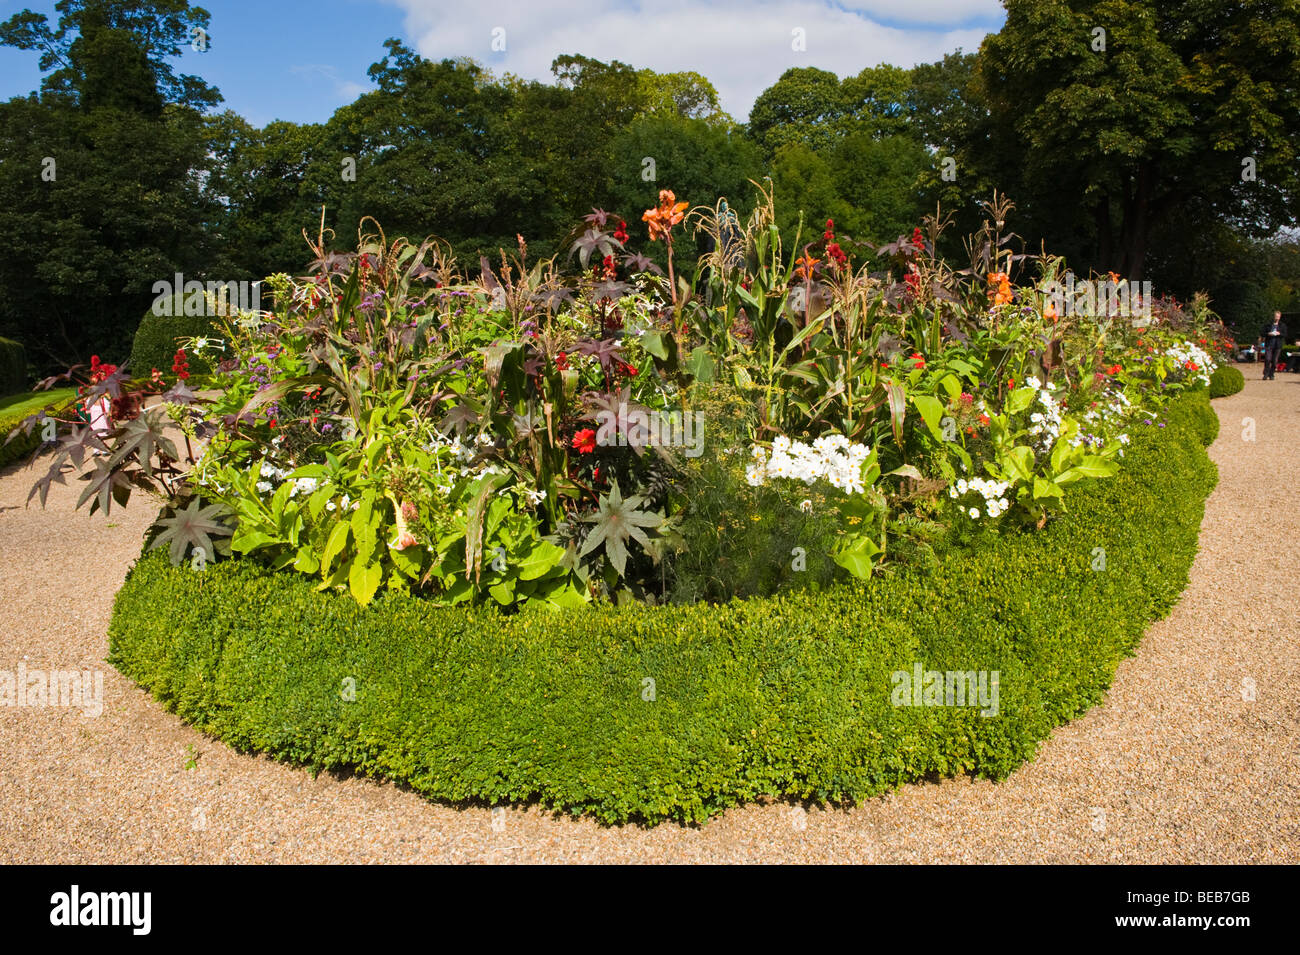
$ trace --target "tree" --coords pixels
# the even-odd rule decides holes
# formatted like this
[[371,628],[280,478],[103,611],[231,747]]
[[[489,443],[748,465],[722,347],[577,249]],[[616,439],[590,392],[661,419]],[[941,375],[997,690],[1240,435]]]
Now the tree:
[[991,112],[992,152],[1000,156],[1003,189],[1033,211],[1032,218],[1050,245],[1084,233],[1087,264],[1142,278],[1154,228],[1192,200],[1253,234],[1267,234],[1296,213],[1300,188],[1295,139],[1300,120],[1300,0],[1100,0],[1007,0],[1007,19],[1002,31],[985,39],[978,58],[978,82]]
[[748,125],[749,133],[768,158],[774,157],[780,146],[800,142],[816,151],[826,150],[845,133],[853,112],[852,104],[835,73],[809,67],[787,69],[775,84],[757,97],[751,110]]
[[125,359],[137,321],[153,299],[153,284],[181,272],[197,279],[220,261],[212,228],[218,209],[204,179],[213,171],[204,121],[198,110],[220,96],[195,77],[175,75],[164,59],[176,53],[189,25],[207,25],[206,12],[172,0],[61,0],[59,28],[51,29],[44,17],[26,10],[0,25],[0,43],[40,51],[44,93],[0,103],[0,230],[10,242],[8,255],[0,259],[0,330],[23,341],[40,368],[52,369],[83,360],[93,351]]
[[219,92],[195,75],[177,75],[167,60],[180,55],[185,47],[210,47],[209,13],[201,7],[191,7],[186,0],[59,0],[55,9],[61,14],[56,28],[50,26],[47,16],[25,9],[0,25],[0,45],[40,52],[39,70],[48,74],[42,84],[42,91],[91,98],[86,107],[103,104],[131,108],[131,97],[141,97],[136,106],[150,106],[154,95],[164,102],[187,106],[202,111],[222,101]]

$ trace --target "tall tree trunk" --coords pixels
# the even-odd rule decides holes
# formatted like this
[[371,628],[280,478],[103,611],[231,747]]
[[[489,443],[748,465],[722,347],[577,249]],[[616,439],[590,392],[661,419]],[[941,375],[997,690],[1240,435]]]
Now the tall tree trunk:
[[1113,241],[1110,208],[1111,197],[1108,192],[1100,198],[1094,211],[1095,222],[1098,240],[1097,261],[1108,269],[1113,268]]
[[1132,192],[1126,198],[1122,239],[1121,259],[1122,267],[1119,273],[1130,280],[1141,280],[1143,274],[1151,225],[1151,207],[1157,176],[1153,164],[1148,160],[1141,160]]

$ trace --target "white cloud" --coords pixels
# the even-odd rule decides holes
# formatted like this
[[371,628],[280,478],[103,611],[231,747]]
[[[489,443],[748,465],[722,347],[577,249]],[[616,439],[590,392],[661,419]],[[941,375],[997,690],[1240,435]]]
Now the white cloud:
[[[809,0],[629,0],[614,4],[592,0],[558,0],[541,5],[512,0],[481,0],[469,6],[458,0],[388,0],[406,11],[407,42],[429,59],[471,57],[499,74],[509,72],[531,79],[551,80],[550,65],[556,55],[578,53],[605,61],[616,60],[662,72],[693,69],[709,78],[718,90],[724,108],[740,121],[746,120],[754,98],[791,66],[814,66],[846,76],[885,62],[904,67],[936,60],[960,47],[973,52],[989,30],[999,28],[1003,11],[996,0],[918,0],[904,6],[884,0],[850,0],[841,4]],[[805,31],[806,52],[792,50],[792,34],[797,28]],[[504,28],[505,51],[492,51],[495,28]]]

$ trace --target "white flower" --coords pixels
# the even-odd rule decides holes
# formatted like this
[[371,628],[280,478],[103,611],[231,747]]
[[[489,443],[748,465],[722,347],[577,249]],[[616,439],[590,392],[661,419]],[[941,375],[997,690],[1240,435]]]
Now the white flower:
[[978,518],[980,513],[978,509],[979,508],[971,507],[968,512],[969,516],[972,518]]
[[525,496],[531,506],[535,506],[544,500],[548,494],[543,490],[537,490],[529,489],[525,491]]
[[1026,378],[1025,385],[1036,390],[1040,389],[1042,385],[1041,381],[1035,376],[1030,375]]
[[963,495],[968,492],[969,487],[968,482],[964,479],[959,479],[957,483],[956,488],[958,495]]
[[949,497],[955,499],[959,497],[959,493],[956,487],[949,487]]
[[273,489],[273,485],[267,481],[261,481],[256,484],[256,490],[260,493],[265,494],[271,492]]
[[800,502],[800,510],[805,513],[811,513],[812,509],[812,503],[811,499],[805,499]]

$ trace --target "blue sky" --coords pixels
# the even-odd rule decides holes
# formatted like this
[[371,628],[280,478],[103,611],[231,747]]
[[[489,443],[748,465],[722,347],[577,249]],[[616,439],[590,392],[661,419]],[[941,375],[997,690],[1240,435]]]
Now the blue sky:
[[[496,72],[546,80],[553,57],[570,52],[661,70],[696,70],[715,82],[726,110],[745,120],[754,97],[790,66],[817,66],[845,76],[886,61],[902,66],[934,60],[959,47],[972,52],[986,33],[999,29],[1004,17],[998,0],[842,0],[530,0],[259,0],[208,0],[212,39],[208,52],[185,51],[175,68],[197,74],[221,90],[227,106],[259,126],[276,119],[319,123],[370,86],[365,70],[383,55],[382,41],[394,35],[429,58],[470,56]],[[38,54],[0,47],[0,98],[26,94],[39,85]],[[54,17],[54,0],[0,3],[0,20],[26,8]]]

